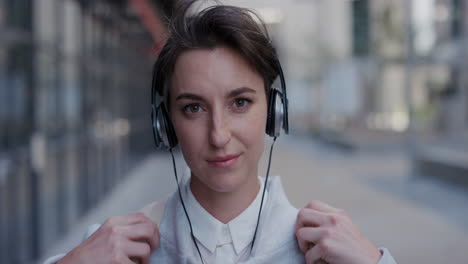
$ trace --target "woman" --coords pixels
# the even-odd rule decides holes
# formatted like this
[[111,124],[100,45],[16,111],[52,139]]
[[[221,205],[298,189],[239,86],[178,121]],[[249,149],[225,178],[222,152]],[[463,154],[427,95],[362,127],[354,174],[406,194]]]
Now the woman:
[[337,264],[342,263],[394,263],[386,249],[379,250],[364,238],[354,226],[344,212],[318,201],[312,202],[299,212],[287,202],[278,177],[258,177],[258,164],[264,148],[265,129],[275,140],[281,127],[287,129],[287,104],[285,87],[278,90],[271,88],[275,78],[282,75],[276,53],[264,27],[256,23],[253,13],[240,7],[215,5],[191,16],[187,15],[192,4],[186,4],[177,12],[170,25],[169,38],[156,63],[153,75],[153,123],[156,143],[171,149],[179,144],[189,169],[189,177],[169,199],[148,205],[139,213],[110,218],[80,245],[65,255],[51,259],[48,263],[284,263],[314,263],[319,260]]

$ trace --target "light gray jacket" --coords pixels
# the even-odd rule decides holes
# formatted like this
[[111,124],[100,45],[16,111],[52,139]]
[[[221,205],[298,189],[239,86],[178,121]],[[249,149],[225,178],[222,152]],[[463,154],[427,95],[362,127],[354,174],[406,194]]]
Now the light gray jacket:
[[[304,254],[299,250],[296,238],[294,232],[294,227],[298,211],[289,203],[283,190],[281,182],[279,177],[272,177],[267,186],[268,196],[261,215],[256,241],[250,257],[241,263],[245,264],[298,263],[305,263]],[[190,236],[190,229],[179,199],[178,193],[174,192],[170,198],[166,201],[154,203],[144,207],[142,211],[159,226],[161,246],[151,255],[151,263],[166,263],[189,264],[201,263],[198,253]],[[378,264],[397,264],[386,248],[379,248],[383,254]],[[64,255],[59,255],[49,259],[43,264],[53,264],[60,259]],[[99,226],[94,226],[87,236],[89,236]]]

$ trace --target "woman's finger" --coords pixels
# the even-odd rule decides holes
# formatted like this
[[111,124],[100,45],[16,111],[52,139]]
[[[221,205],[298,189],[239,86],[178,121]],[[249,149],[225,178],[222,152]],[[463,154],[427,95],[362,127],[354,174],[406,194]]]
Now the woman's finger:
[[319,242],[321,243],[315,244],[311,244],[311,245],[309,249],[306,253],[305,255],[305,259],[307,264],[311,263],[312,264],[328,264],[328,262],[324,260],[329,257],[329,255],[331,252],[331,245],[328,243],[323,243],[323,241]]
[[306,226],[318,227],[326,224],[328,220],[328,216],[324,213],[316,210],[314,209],[306,208],[302,208],[299,212],[297,217],[295,229],[296,231],[300,228]]
[[316,244],[321,240],[327,235],[327,233],[326,229],[318,227],[303,227],[299,229],[298,229],[296,233],[296,236],[298,240],[300,249],[304,252],[308,251],[311,247],[312,246]]
[[343,210],[333,207],[330,205],[321,201],[317,200],[313,200],[307,204],[305,208],[313,209],[324,213],[333,213],[338,214],[342,212]]
[[145,242],[133,241],[127,241],[124,246],[125,250],[124,252],[129,258],[133,262],[138,261],[138,263],[145,264],[149,264],[149,261],[151,253],[151,249],[149,244]]
[[122,226],[120,227],[122,235],[134,241],[142,241],[147,242],[150,246],[151,252],[159,248],[160,244],[159,235],[159,231],[155,223],[150,221],[148,222],[131,225]]
[[142,212],[138,212],[136,213],[132,213],[127,215],[121,216],[114,216],[107,219],[103,226],[108,226],[127,225],[131,225],[141,223],[149,220],[150,221],[148,217],[146,217]]
[[313,246],[308,250],[304,256],[307,264],[318,264],[319,261],[321,261],[321,256],[318,254],[320,253],[317,246]]
[[307,242],[317,244],[317,242],[321,240],[327,234],[326,229],[322,228],[312,227],[303,227],[298,230],[296,234],[298,238]]
[[130,261],[135,264],[142,264],[142,261],[138,258],[134,257],[130,257]]

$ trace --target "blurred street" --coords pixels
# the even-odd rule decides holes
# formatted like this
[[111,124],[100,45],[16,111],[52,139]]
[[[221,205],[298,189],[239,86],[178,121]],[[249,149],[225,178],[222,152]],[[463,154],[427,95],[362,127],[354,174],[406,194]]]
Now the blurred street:
[[[424,263],[428,264],[453,263],[465,263],[468,258],[468,211],[465,206],[468,202],[468,193],[464,190],[429,178],[417,177],[409,173],[410,165],[407,155],[400,147],[349,151],[309,138],[290,136],[280,138],[275,146],[272,162],[271,175],[282,175],[282,180],[291,203],[299,208],[312,199],[317,199],[346,210],[363,234],[378,246],[388,247],[398,263]],[[81,240],[89,225],[96,223],[101,223],[109,216],[126,214],[137,210],[147,203],[163,198],[176,189],[169,153],[159,152],[151,155],[134,168],[126,178],[99,204],[75,226],[69,234],[49,249],[44,256],[49,256],[70,250]],[[271,140],[267,139],[260,173],[264,173],[266,168],[265,160]],[[180,154],[176,156],[179,171],[183,170],[183,160]]]

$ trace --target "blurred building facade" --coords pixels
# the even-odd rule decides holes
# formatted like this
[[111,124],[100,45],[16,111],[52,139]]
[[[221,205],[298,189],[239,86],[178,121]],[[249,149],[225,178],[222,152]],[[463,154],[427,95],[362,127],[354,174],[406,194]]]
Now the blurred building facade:
[[[468,145],[468,0],[432,0],[426,1],[408,0],[355,0],[351,1],[335,0],[277,0],[233,1],[225,0],[230,4],[251,8],[258,12],[266,23],[285,69],[290,105],[290,118],[291,132],[299,134],[315,134],[329,142],[337,143],[342,146],[384,147],[393,146],[406,149],[414,161],[415,167],[428,167],[414,174],[456,174],[455,178],[464,178],[460,174],[466,175],[466,152]],[[430,159],[436,166],[419,166],[420,161]],[[448,167],[456,169],[452,172],[447,171]],[[441,173],[439,166],[444,167]]]
[[[349,89],[349,84],[357,83],[358,101],[354,112],[348,111],[349,115],[343,114],[341,119],[353,121],[342,124],[333,125],[333,114],[324,119],[332,121],[324,124],[337,129],[356,126],[378,131],[393,131],[397,133],[411,130],[416,135],[430,134],[433,138],[446,138],[453,137],[457,140],[464,138],[468,131],[467,69],[466,56],[468,45],[466,45],[467,20],[468,16],[466,1],[456,0],[410,1],[397,0],[391,1],[380,1],[356,0],[349,2],[352,30],[352,52],[347,60],[330,66],[326,71],[324,90],[333,89],[333,85],[327,85],[328,80],[342,79],[341,90]],[[344,64],[350,67],[348,76],[339,73]],[[417,135],[413,140],[419,140]],[[333,97],[339,97],[338,93]],[[334,114],[340,114],[337,110]]]
[[141,19],[130,1],[42,0],[0,0],[0,263],[28,263],[37,257],[71,227],[83,215],[106,195],[136,161],[153,149],[149,115],[149,94],[154,36]]
[[468,28],[468,2],[460,0],[445,1],[437,0],[434,5],[434,36],[433,52],[429,55],[433,64],[442,68],[437,72],[430,73],[429,86],[435,94],[439,95],[435,101],[436,102],[438,111],[435,125],[437,130],[451,137],[467,137],[468,133]]
[[456,141],[466,137],[468,129],[467,63],[466,55],[468,47],[466,43],[467,27],[467,1],[459,0],[408,1],[402,0],[356,0],[350,1],[332,0],[303,1],[299,0],[277,1],[224,1],[229,3],[252,8],[260,13],[268,26],[286,69],[290,100],[295,102],[291,106],[292,130],[301,133],[318,132],[324,134],[331,132],[370,131],[406,135],[410,130],[415,141],[421,138],[444,139],[451,137]]
[[330,105],[323,102],[325,90],[321,89],[324,72],[323,69],[332,64],[349,57],[351,46],[351,35],[349,22],[351,18],[348,1],[335,0],[325,1],[319,0],[315,1],[293,0],[257,0],[253,1],[235,0],[227,0],[222,2],[249,8],[259,13],[263,20],[267,25],[270,34],[276,47],[285,72],[288,89],[288,95],[290,102],[290,115],[292,131],[299,133],[309,133],[313,128],[318,126],[321,117]]

